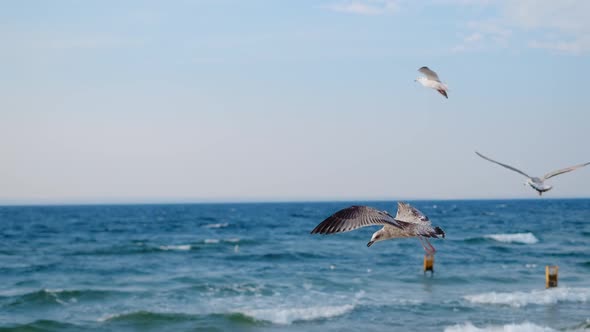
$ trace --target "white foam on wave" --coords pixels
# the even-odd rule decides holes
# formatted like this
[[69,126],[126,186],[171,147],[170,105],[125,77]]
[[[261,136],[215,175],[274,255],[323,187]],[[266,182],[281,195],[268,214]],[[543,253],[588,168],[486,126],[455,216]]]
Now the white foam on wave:
[[97,322],[106,322],[120,317],[126,314],[124,313],[116,313],[114,314],[106,314],[96,319]]
[[552,332],[557,331],[549,327],[539,326],[529,322],[524,322],[519,324],[511,323],[513,324],[497,325],[490,325],[483,327],[475,327],[471,322],[467,322],[463,324],[459,324],[451,326],[445,328],[444,332]]
[[204,227],[209,228],[223,228],[228,227],[229,224],[227,222],[225,223],[217,223],[205,225]]
[[539,241],[538,240],[533,233],[527,232],[529,233],[502,234],[494,234],[483,236],[485,237],[499,242],[510,243],[534,244]]
[[191,249],[193,247],[190,245],[165,245],[158,247],[162,250],[166,250],[181,251],[186,251]]
[[206,244],[215,244],[220,242],[220,240],[218,239],[205,239],[204,242]]
[[350,312],[354,309],[354,305],[350,304],[345,304],[347,305],[335,306],[306,307],[304,308],[287,308],[267,309],[247,310],[242,313],[257,320],[269,321],[275,324],[287,325],[297,321],[305,321],[330,318],[343,315]]
[[[56,302],[62,305],[67,305],[68,303],[59,298],[59,294],[65,291],[62,289],[43,289],[43,291],[53,297]],[[71,298],[74,300],[70,302],[76,302],[78,301],[74,298]]]
[[554,288],[543,290],[536,290],[529,292],[524,292],[500,293],[492,292],[465,296],[464,299],[472,303],[480,304],[505,305],[515,307],[521,307],[532,304],[541,305],[554,304],[560,302],[577,302],[584,303],[590,301],[590,288]]

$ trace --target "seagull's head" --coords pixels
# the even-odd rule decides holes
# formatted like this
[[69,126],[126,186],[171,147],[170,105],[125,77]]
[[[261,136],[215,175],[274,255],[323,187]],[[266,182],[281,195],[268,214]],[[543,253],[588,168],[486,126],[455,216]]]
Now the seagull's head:
[[367,243],[367,247],[369,247],[375,243],[376,242],[384,240],[385,238],[383,233],[382,230],[378,230],[380,231],[376,231],[372,236],[371,240]]

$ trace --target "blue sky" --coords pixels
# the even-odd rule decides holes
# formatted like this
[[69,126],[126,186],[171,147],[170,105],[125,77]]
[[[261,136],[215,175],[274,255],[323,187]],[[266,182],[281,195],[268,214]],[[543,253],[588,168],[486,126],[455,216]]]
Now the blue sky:
[[[399,0],[253,1],[71,1],[6,1],[0,14],[0,60],[2,64],[0,91],[0,203],[53,203],[379,199],[536,197],[534,190],[522,186],[524,178],[476,157],[474,150],[538,176],[555,169],[590,161],[590,119],[586,83],[590,68],[590,23],[585,16],[590,10],[590,1]],[[590,167],[554,178],[548,197],[590,197]],[[414,82],[424,64],[437,71],[450,88],[448,100]]]

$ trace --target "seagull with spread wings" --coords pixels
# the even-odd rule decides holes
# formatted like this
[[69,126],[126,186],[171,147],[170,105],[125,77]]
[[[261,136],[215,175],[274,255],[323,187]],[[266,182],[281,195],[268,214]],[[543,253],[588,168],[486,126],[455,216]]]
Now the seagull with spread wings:
[[427,254],[434,254],[436,250],[429,242],[427,238],[445,238],[445,232],[439,227],[432,227],[430,219],[417,209],[406,203],[398,202],[398,210],[395,218],[385,211],[380,211],[374,208],[365,206],[352,206],[341,210],[335,213],[316,226],[311,232],[311,234],[330,234],[351,231],[362,227],[378,225],[384,226],[372,235],[371,239],[367,244],[368,247],[377,242],[389,239],[398,238],[418,237],[423,247]]
[[555,176],[572,171],[590,164],[590,162],[585,163],[561,169],[546,174],[542,177],[532,177],[521,171],[511,166],[498,162],[487,157],[483,155],[476,151],[475,153],[482,158],[516,172],[526,177],[527,181],[524,183],[529,185],[538,192],[540,197],[544,192],[551,190],[553,186],[545,184],[544,181]]
[[441,82],[436,72],[432,71],[432,70],[425,66],[417,70],[426,76],[422,76],[418,77],[415,81],[419,82],[424,86],[436,90],[446,98],[449,99],[447,94],[448,88],[445,84]]

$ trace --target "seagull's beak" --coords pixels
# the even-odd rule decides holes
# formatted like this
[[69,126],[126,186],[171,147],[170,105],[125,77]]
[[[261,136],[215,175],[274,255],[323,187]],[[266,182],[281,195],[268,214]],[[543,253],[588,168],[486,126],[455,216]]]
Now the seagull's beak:
[[370,241],[367,243],[367,247],[370,247],[374,242],[375,241]]

